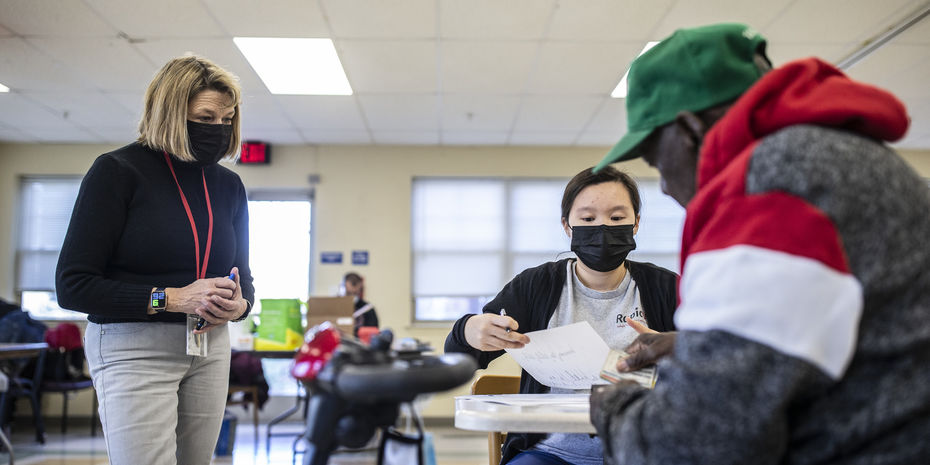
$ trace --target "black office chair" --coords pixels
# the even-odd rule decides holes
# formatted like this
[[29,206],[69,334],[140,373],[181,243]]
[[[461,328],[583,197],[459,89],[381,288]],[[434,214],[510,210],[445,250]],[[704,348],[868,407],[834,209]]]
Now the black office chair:
[[7,412],[11,410],[11,406],[19,397],[27,397],[30,401],[32,409],[37,442],[45,444],[45,429],[41,413],[39,391],[42,382],[46,356],[46,351],[42,350],[36,360],[35,366],[31,373],[26,369],[21,375],[10,376],[8,390],[0,396],[0,427],[4,427],[10,419],[6,418]]
[[93,389],[93,384],[92,379],[84,379],[65,381],[51,380],[43,381],[40,386],[40,394],[51,393],[62,393],[63,401],[61,420],[61,433],[66,435],[68,420],[68,406],[69,394],[86,389],[91,389],[93,396],[93,405],[91,419],[91,436],[95,436],[98,422],[97,415],[97,400],[96,393]]

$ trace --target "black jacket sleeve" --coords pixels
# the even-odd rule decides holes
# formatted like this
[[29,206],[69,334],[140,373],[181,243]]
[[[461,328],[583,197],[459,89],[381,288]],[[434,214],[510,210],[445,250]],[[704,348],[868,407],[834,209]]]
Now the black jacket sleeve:
[[117,160],[108,155],[98,157],[83,179],[60,254],[56,274],[56,287],[59,306],[81,312],[118,316],[132,316],[145,318],[151,286],[127,283],[109,279],[105,275],[108,262],[117,246],[124,228],[128,209],[132,198],[131,178],[123,173]]
[[640,291],[640,296],[648,326],[652,329],[660,332],[675,331],[675,326],[673,317],[678,305],[677,286],[679,276],[671,271],[650,263],[627,261],[627,266],[632,278],[636,283]]
[[239,205],[234,220],[235,235],[237,243],[235,261],[235,266],[239,267],[240,279],[240,286],[243,298],[252,304],[247,311],[241,318],[247,316],[255,302],[253,279],[251,272],[249,261],[249,223],[248,202],[245,189],[240,179],[236,175],[236,180],[238,184]]
[[[506,310],[506,314],[517,322],[519,332],[524,333],[545,328],[558,302],[564,284],[566,260],[555,262],[549,262],[540,266],[524,270],[512,280],[489,302],[483,308],[483,313],[500,314],[501,310]],[[456,321],[445,342],[445,351],[471,354],[478,362],[480,368],[486,368],[489,363],[504,353],[505,351],[483,352],[473,348],[466,342],[464,331],[466,322],[475,315],[469,314]]]

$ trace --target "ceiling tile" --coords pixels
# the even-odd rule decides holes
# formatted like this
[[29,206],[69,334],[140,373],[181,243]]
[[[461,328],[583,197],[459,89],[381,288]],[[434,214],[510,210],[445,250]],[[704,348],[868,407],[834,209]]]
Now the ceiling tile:
[[54,93],[24,92],[24,97],[39,103],[53,110],[65,119],[82,127],[118,127],[131,128],[136,126],[137,121],[133,120],[134,115],[112,99],[100,92],[58,92]]
[[845,71],[851,78],[878,85],[883,86],[901,76],[910,73],[923,62],[930,60],[930,47],[911,44],[901,44],[894,42],[873,52]]
[[444,130],[441,135],[441,143],[444,145],[506,145],[510,133],[500,131],[496,132],[482,131],[448,131]]
[[9,37],[13,36],[13,32],[6,28],[1,25],[0,26],[0,37]]
[[769,43],[766,49],[766,54],[776,67],[797,59],[812,57],[817,57],[834,64],[838,62],[852,51],[850,47],[846,45],[828,44],[820,43],[802,44],[780,43]]
[[510,136],[509,144],[517,146],[571,146],[578,135],[574,132],[548,131],[546,132],[515,132]]
[[266,87],[236,46],[231,39],[164,39],[158,38],[144,41],[135,45],[138,50],[150,61],[157,65],[156,71],[171,59],[191,53],[205,57],[238,77],[243,93],[256,93],[269,94]]
[[521,100],[518,96],[493,96],[475,94],[471,95],[454,94],[443,96],[442,107],[442,127],[444,131],[466,131],[471,134],[476,131],[509,132],[517,113]]
[[[884,0],[880,2],[872,0],[819,0],[794,2],[776,19],[767,27],[761,31],[769,40],[786,43],[850,43],[863,41],[883,32],[896,21],[906,15],[913,2],[909,0]],[[842,20],[831,20],[825,23],[825,18],[836,18],[840,11]]]
[[38,142],[36,137],[16,128],[13,128],[4,126],[0,126],[0,141],[5,142],[14,142],[23,143]]
[[245,95],[241,107],[243,132],[250,130],[288,129],[293,127],[293,122],[288,118],[279,102],[273,97],[269,95]]
[[111,99],[119,104],[125,109],[135,115],[135,120],[138,121],[141,117],[144,107],[144,94],[143,90],[138,92],[106,92],[105,94]]
[[585,128],[585,131],[614,133],[614,137],[618,139],[627,130],[626,107],[626,100],[607,97],[602,101],[596,113]]
[[372,143],[371,137],[367,131],[350,131],[328,130],[318,130],[302,129],[301,132],[306,143],[323,145],[324,144],[361,145],[367,145]]
[[180,0],[159,0],[154,2],[115,0],[84,0],[110,24],[133,39],[141,39],[153,37],[217,37],[225,34],[200,1]]
[[87,90],[93,88],[88,83],[74,78],[70,70],[21,38],[0,38],[0,82],[14,90],[69,91]]
[[924,58],[923,60],[908,68],[896,73],[890,75],[883,79],[876,81],[875,84],[890,91],[907,104],[913,101],[913,99],[924,99],[930,97],[930,85],[928,85],[928,77],[930,77],[930,58]]
[[355,98],[351,96],[311,96],[290,95],[286,96],[274,96],[281,106],[285,113],[298,129],[334,129],[354,131],[366,131],[367,129],[361,115]]
[[604,97],[571,97],[529,96],[524,99],[514,126],[514,132],[572,131],[576,133],[582,129],[586,123],[593,115],[598,106],[602,101]]
[[325,14],[328,18],[333,32],[334,39],[359,38],[386,38],[390,39],[415,38],[436,38],[436,8],[434,0],[320,0]]
[[654,32],[654,36],[651,40],[661,40],[672,34],[676,29],[693,27],[722,22],[733,22],[742,23],[761,31],[781,13],[793,0],[775,0],[757,1],[735,0],[703,0],[698,2],[692,1],[677,1],[658,24]]
[[[262,141],[264,142],[273,141],[273,144],[286,145],[303,144],[307,142],[302,136],[300,131],[293,129],[271,128],[243,128],[241,136],[243,141]],[[273,158],[274,147],[272,147],[272,156]]]
[[454,93],[471,93],[482,92],[492,94],[505,94],[520,93],[525,89],[538,45],[532,42],[509,42],[445,41],[441,43],[442,63],[442,91]]
[[894,38],[892,43],[899,44],[905,44],[930,45],[930,20],[926,16],[925,18],[905,31],[895,38]]
[[114,128],[94,127],[92,132],[99,137],[99,142],[118,144],[121,146],[129,144],[138,138],[139,134],[136,128]]
[[440,0],[440,30],[442,38],[463,39],[523,39],[538,40],[542,38],[549,19],[553,12],[555,2],[551,0],[474,0],[470,1],[452,0]]
[[928,136],[917,138],[908,138],[904,140],[899,143],[893,144],[893,147],[897,148],[917,150],[928,150],[928,147],[930,147],[930,135],[926,135]]
[[433,96],[397,94],[393,95],[357,95],[369,127],[373,132],[395,130],[439,130],[439,111],[437,97]]
[[0,93],[0,124],[21,129],[37,127],[61,128],[72,125],[63,119],[61,114],[55,110],[17,93]]
[[615,88],[629,65],[643,47],[642,43],[568,42],[547,42],[540,47],[539,58],[528,88],[528,93],[557,95],[562,94],[590,94],[606,96]]
[[437,88],[437,44],[433,41],[423,40],[411,41],[339,40],[336,45],[342,63],[353,90],[358,93],[398,93],[402,92],[417,93],[435,92]]
[[76,126],[62,127],[64,128],[55,129],[43,127],[37,128],[29,128],[30,134],[35,135],[40,142],[47,143],[99,143],[104,141],[99,136]]
[[587,0],[574,2],[560,2],[552,20],[549,32],[549,38],[563,40],[611,40],[642,41],[655,40],[651,35],[656,23],[666,14],[674,0],[653,0],[649,1],[633,0]]
[[44,0],[3,0],[0,4],[0,22],[5,28],[22,36],[79,37],[115,37],[118,31],[111,27],[83,2],[79,1]]
[[439,143],[439,131],[372,131],[372,136],[375,144],[406,145],[435,145]]
[[125,41],[120,39],[88,38],[54,39],[46,38],[29,39],[29,42],[68,67],[81,79],[85,80],[89,85],[101,90],[116,91],[129,91],[144,90],[148,85],[152,77],[160,67],[151,64]]
[[328,26],[318,3],[312,0],[284,0],[266,1],[244,0],[202,0],[213,15],[228,34],[237,37],[256,37],[325,38],[330,36]]

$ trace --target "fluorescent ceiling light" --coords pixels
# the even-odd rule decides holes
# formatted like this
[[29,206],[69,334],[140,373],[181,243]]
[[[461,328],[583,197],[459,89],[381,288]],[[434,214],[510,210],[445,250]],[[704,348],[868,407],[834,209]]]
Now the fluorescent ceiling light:
[[262,38],[234,37],[234,42],[272,94],[327,95],[349,95],[353,93],[331,39],[317,38]]
[[0,92],[9,92],[10,89],[2,84],[0,84]]
[[[627,69],[620,81],[616,87],[611,93],[611,98],[626,98],[628,85],[627,80],[629,69]],[[659,43],[659,41],[649,41],[642,50],[636,57],[640,56],[651,48]]]

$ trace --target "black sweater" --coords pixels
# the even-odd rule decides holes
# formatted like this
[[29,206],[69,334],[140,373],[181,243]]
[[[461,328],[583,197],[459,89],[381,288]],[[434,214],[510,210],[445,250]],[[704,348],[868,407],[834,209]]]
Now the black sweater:
[[[522,272],[506,285],[494,299],[484,306],[483,313],[498,313],[501,308],[505,308],[508,316],[516,320],[522,333],[546,329],[559,301],[568,275],[566,261],[575,259],[571,258],[553,262],[549,262]],[[677,274],[650,263],[643,263],[626,260],[625,265],[640,292],[641,303],[649,327],[660,332],[675,330],[673,316],[677,303]],[[468,314],[457,320],[445,343],[445,351],[471,354],[478,362],[480,368],[486,368],[491,361],[505,353],[504,351],[486,352],[472,348],[466,341],[464,333],[465,324],[474,314]],[[507,462],[522,450],[527,450],[544,438],[544,434],[508,433],[503,449],[502,464]],[[544,393],[549,391],[548,387],[541,384],[526,372],[522,371],[520,387],[520,393]]]
[[[126,322],[185,322],[185,314],[170,312],[147,315],[151,289],[155,287],[183,287],[196,280],[195,249],[191,227],[176,185],[162,153],[134,143],[98,157],[83,179],[60,255],[56,275],[57,302],[63,307],[90,314],[88,320],[97,323]],[[248,262],[248,205],[244,187],[237,174],[217,164],[203,166],[214,218],[213,239],[206,277],[228,276],[231,268],[237,265],[243,298],[254,302],[254,290]],[[207,236],[208,217],[200,166],[171,159],[197,226],[202,263]]]

